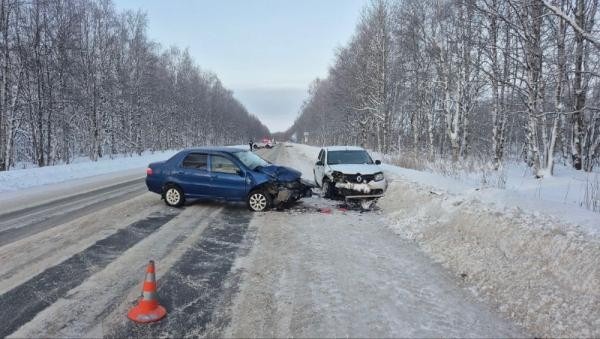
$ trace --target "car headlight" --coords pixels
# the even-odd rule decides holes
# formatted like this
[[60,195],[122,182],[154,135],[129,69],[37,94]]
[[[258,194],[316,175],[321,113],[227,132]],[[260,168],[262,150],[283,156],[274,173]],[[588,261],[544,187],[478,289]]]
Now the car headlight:
[[342,173],[338,171],[334,171],[331,175],[334,181],[339,181],[343,180],[344,176],[343,173]]
[[376,173],[374,179],[375,181],[379,181],[384,180],[384,176],[383,173]]

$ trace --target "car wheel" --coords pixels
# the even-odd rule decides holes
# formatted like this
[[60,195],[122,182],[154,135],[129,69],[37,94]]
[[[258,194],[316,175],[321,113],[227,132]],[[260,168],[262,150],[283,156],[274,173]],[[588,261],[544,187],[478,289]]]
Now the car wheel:
[[165,202],[168,206],[175,207],[179,207],[183,205],[185,201],[185,198],[183,192],[178,186],[173,185],[169,185],[165,187],[164,194],[164,198]]
[[268,193],[263,190],[256,190],[251,192],[248,196],[247,201],[248,208],[252,211],[256,212],[260,212],[268,210],[271,206],[272,202],[272,198]]

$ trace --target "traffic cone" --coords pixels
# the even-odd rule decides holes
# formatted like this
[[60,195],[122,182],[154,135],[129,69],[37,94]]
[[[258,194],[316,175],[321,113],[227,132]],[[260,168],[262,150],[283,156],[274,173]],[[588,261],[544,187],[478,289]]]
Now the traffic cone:
[[128,318],[136,322],[145,323],[153,322],[162,319],[166,314],[166,309],[158,303],[157,288],[156,286],[154,261],[151,260],[148,265],[144,283],[143,284],[142,294],[137,306],[133,307],[128,313]]

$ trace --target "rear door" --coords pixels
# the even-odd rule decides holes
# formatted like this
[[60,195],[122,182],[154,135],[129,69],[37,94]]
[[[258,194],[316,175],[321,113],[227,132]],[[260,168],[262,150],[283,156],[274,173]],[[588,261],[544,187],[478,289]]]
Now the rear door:
[[189,153],[182,161],[182,162],[176,171],[175,175],[179,180],[181,186],[186,196],[197,197],[205,197],[210,196],[210,186],[211,180],[210,173],[208,169],[208,155],[203,153]]
[[229,200],[244,200],[247,194],[246,185],[246,177],[244,172],[240,169],[241,168],[226,156],[212,154],[210,158],[211,186],[211,191],[214,196],[217,197]]

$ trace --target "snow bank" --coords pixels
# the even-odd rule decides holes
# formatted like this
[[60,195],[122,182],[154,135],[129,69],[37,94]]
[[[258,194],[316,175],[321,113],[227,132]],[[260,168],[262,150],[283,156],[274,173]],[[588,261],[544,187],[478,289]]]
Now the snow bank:
[[379,204],[391,219],[390,227],[399,235],[417,242],[424,251],[460,277],[475,293],[521,325],[536,337],[600,337],[600,238],[581,229],[579,225],[565,223],[554,217],[530,214],[517,209],[511,213],[505,213],[476,198],[461,194],[453,194],[437,188],[401,179],[393,182],[385,198],[381,199]]
[[139,168],[141,173],[140,176],[144,175],[143,169],[151,162],[166,160],[178,151],[164,151],[162,152],[145,152],[140,156],[119,156],[113,159],[103,158],[95,162],[87,160],[78,159],[75,163],[37,168],[33,168],[5,171],[0,172],[0,192],[8,192],[33,187],[62,182],[70,180]]
[[[506,214],[513,214],[523,211],[536,216],[543,215],[552,217],[568,224],[576,224],[579,231],[595,236],[600,236],[600,214],[591,211],[581,206],[579,197],[584,195],[585,179],[576,176],[570,177],[563,173],[559,176],[537,179],[517,175],[518,170],[514,169],[513,174],[506,183],[506,188],[502,189],[488,186],[484,184],[463,181],[428,172],[419,171],[383,164],[383,168],[388,177],[396,177],[403,181],[427,186],[434,191],[440,190],[469,199],[475,199],[486,203],[497,211]],[[582,177],[589,174],[577,173]],[[588,175],[597,175],[595,172]]]

